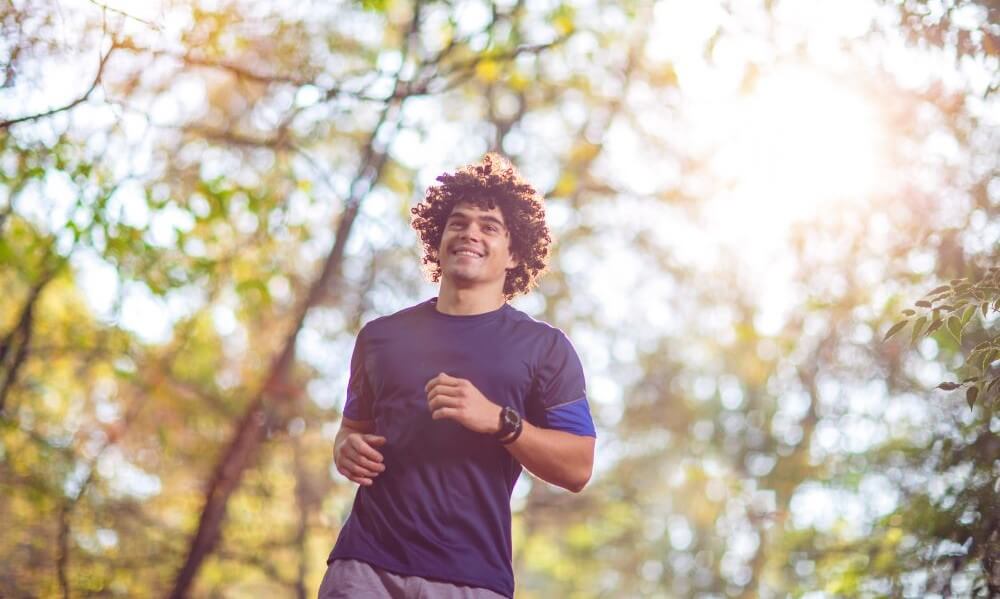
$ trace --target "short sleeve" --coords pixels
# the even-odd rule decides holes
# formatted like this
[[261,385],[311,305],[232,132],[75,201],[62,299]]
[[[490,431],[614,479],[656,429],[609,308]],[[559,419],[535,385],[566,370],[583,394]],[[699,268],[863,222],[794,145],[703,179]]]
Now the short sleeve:
[[364,421],[373,419],[372,408],[373,396],[366,372],[366,329],[362,328],[357,337],[351,359],[347,393],[343,414],[347,418],[359,421]]
[[584,436],[597,436],[587,400],[585,377],[580,358],[567,336],[561,331],[556,330],[550,341],[546,344],[540,357],[535,384],[535,398],[541,413],[542,426]]

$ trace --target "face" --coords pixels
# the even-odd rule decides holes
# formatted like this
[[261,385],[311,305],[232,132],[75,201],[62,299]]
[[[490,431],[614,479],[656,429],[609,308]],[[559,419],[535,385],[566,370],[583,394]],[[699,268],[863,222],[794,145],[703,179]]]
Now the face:
[[507,270],[517,265],[510,251],[510,236],[499,207],[487,210],[465,203],[457,203],[446,222],[438,254],[443,278],[463,286],[482,284],[497,285],[502,290]]

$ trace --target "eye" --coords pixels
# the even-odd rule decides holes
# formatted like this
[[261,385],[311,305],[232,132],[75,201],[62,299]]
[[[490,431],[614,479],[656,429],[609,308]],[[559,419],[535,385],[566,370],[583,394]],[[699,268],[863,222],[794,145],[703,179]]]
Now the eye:
[[494,233],[498,232],[499,228],[495,225],[490,224],[486,224],[484,228],[486,232]]

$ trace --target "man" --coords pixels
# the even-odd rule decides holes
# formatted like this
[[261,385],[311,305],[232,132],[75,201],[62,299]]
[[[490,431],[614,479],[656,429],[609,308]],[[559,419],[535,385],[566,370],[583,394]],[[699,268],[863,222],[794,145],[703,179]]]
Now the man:
[[329,557],[329,566],[320,589],[320,599],[383,597],[497,598],[513,596],[510,495],[523,466],[541,479],[574,492],[581,491],[591,477],[595,439],[580,359],[562,331],[533,319],[509,305],[506,300],[529,290],[545,267],[550,239],[541,198],[502,157],[488,153],[482,162],[442,176],[412,212],[432,280],[441,282],[438,297],[367,323],[358,334],[352,359],[344,416],[334,446],[337,471],[360,485],[351,512]]

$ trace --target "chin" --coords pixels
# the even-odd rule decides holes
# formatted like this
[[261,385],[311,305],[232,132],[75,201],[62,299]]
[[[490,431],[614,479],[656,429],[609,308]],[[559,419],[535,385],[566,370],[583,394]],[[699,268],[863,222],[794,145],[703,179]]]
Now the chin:
[[452,267],[453,268],[446,268],[442,269],[442,278],[446,277],[455,280],[475,280],[477,277],[472,273],[464,269]]

